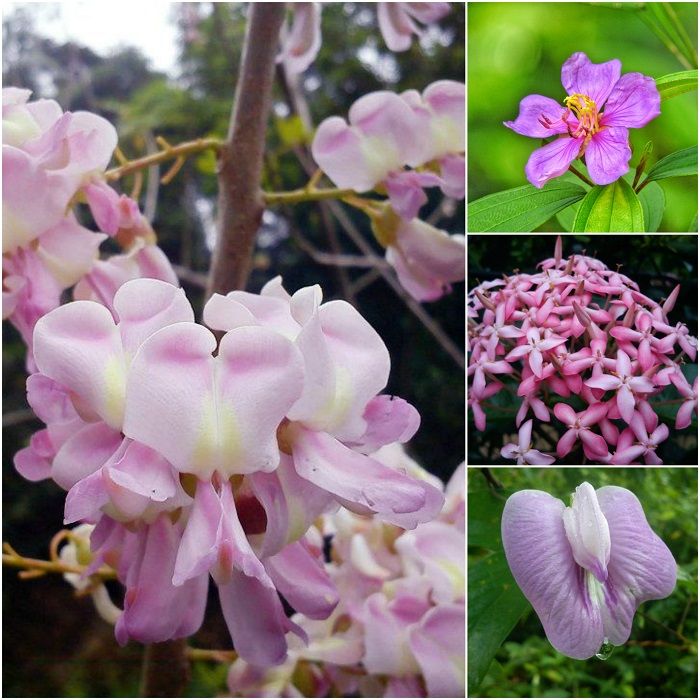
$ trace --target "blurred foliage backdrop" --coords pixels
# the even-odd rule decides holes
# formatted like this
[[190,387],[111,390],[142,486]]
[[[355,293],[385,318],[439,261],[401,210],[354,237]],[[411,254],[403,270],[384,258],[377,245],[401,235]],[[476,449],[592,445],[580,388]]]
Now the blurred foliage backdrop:
[[[641,292],[658,301],[665,298],[679,282],[682,290],[671,314],[672,323],[684,322],[696,337],[698,330],[698,285],[697,280],[698,246],[697,235],[588,235],[570,234],[562,236],[564,257],[573,253],[586,254],[599,259],[611,269],[619,269],[638,284]],[[537,264],[553,255],[556,235],[531,236],[525,235],[470,235],[468,239],[468,290],[485,281],[501,278],[502,274],[511,275],[516,269],[526,273],[535,273]],[[506,464],[512,462],[501,457],[500,450],[505,443],[518,441],[514,420],[520,404],[501,391],[494,399],[499,399],[498,414],[486,408],[486,431],[476,430],[471,412],[468,417],[468,464]],[[676,432],[674,425],[678,404],[662,406],[657,409],[662,421],[669,426],[670,436],[656,451],[666,464],[689,465],[698,464],[697,415],[687,429]],[[581,450],[575,450],[558,463],[579,464],[582,456]],[[688,364],[685,369],[691,384],[697,373],[697,364]],[[554,452],[555,442],[544,451]],[[677,392],[673,389],[668,392],[677,398]]]
[[[3,21],[3,83],[33,89],[35,98],[53,97],[67,110],[91,110],[117,123],[121,148],[132,158],[143,154],[158,134],[173,143],[209,135],[225,138],[245,25],[245,3],[171,3],[169,19],[179,27],[179,62],[174,76],[154,72],[140,51],[124,36],[124,46],[104,56],[77,42],[61,43],[36,31],[33,13],[52,11],[50,3],[24,4]],[[273,276],[282,274],[288,290],[320,282],[326,299],[344,297],[353,302],[386,341],[393,363],[388,391],[406,398],[420,410],[423,425],[411,445],[411,454],[428,469],[446,480],[464,457],[464,373],[396,294],[371,270],[320,266],[307,254],[308,246],[330,252],[357,253],[335,221],[324,216],[316,204],[266,211],[249,288],[256,292]],[[314,65],[303,75],[298,86],[290,88],[279,75],[275,90],[264,183],[267,189],[283,190],[301,187],[309,178],[298,160],[310,142],[312,125],[333,114],[345,115],[352,102],[373,90],[420,90],[437,79],[464,80],[465,6],[454,2],[452,12],[406,52],[395,55],[386,49],[376,23],[376,8],[370,3],[327,3],[322,12],[323,45]],[[72,589],[54,576],[21,583],[13,571],[3,571],[3,690],[5,696],[129,696],[137,691],[141,646],[133,644],[121,651],[114,641],[112,630],[96,616],[88,599],[73,599]],[[11,463],[14,454],[41,425],[26,411],[24,349],[13,329],[3,324],[3,473],[4,537],[24,555],[46,558],[49,538],[62,527],[64,494],[52,483],[31,484],[18,477]],[[182,282],[196,309],[201,311],[202,287],[189,282],[207,271],[211,254],[216,186],[215,159],[210,154],[188,162],[172,183],[157,190],[157,203],[145,187],[140,201],[171,261],[191,271]],[[454,293],[424,308],[459,349],[464,345],[464,285],[456,285]],[[424,211],[436,225],[454,233],[463,231],[464,205],[446,206],[435,191]],[[224,689],[225,666],[202,663],[196,665],[190,695],[209,696]],[[193,644],[211,648],[231,648],[217,602],[211,601],[211,612]],[[346,209],[347,220],[373,245],[366,218]],[[128,193],[133,182],[122,183]]]
[[[593,3],[473,2],[468,4],[468,201],[503,190],[528,184],[523,169],[530,154],[541,145],[539,140],[518,135],[501,122],[517,118],[519,101],[529,94],[540,94],[561,102],[566,95],[560,79],[562,63],[575,52],[582,51],[596,64],[616,58],[622,61],[622,73],[637,72],[656,78],[685,69],[641,19],[635,7],[645,3]],[[642,129],[630,129],[630,138],[634,153],[631,163],[635,167],[644,144],[652,140],[654,149],[650,164],[671,153],[697,144],[697,92],[693,91],[664,101],[661,115]],[[663,179],[660,183],[666,197],[666,209],[661,225],[662,231],[689,231],[697,209],[697,177]],[[670,3],[697,49],[697,3]],[[538,230],[562,230],[558,224],[551,221]]]
[[[489,482],[478,469],[468,469],[468,493],[469,581],[468,596],[470,697],[668,697],[697,698],[697,468],[576,468],[560,469],[548,468],[492,469]],[[680,569],[675,591],[667,599],[643,603],[635,615],[630,639],[623,647],[616,647],[606,662],[594,658],[583,661],[571,659],[557,652],[548,642],[539,619],[518,589],[507,566],[500,570],[500,577],[490,576],[488,590],[483,590],[484,566],[491,560],[503,557],[500,535],[500,519],[505,502],[511,493],[525,489],[544,490],[568,504],[570,494],[585,480],[597,488],[607,485],[626,487],[639,498],[650,526],[671,550]],[[475,682],[478,662],[483,666],[481,686]],[[490,656],[482,654],[491,641]],[[476,639],[485,641],[483,645],[473,646]],[[493,591],[507,591],[498,598]],[[494,489],[494,478],[501,487]]]

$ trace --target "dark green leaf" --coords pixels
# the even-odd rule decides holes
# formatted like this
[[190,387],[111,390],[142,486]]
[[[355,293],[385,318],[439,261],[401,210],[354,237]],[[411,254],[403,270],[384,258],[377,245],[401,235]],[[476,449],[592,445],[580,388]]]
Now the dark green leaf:
[[642,206],[637,196],[630,186],[624,179],[620,178],[615,182],[605,186],[597,186],[591,189],[580,204],[573,226],[573,232],[644,232],[644,219]]
[[468,689],[470,694],[474,694],[483,680],[494,655],[522,615],[531,607],[514,581],[503,552],[499,551],[484,558],[469,568],[468,601],[469,622],[468,629]]
[[[485,489],[468,493],[468,507],[469,517],[468,540],[469,545],[497,551],[502,550],[501,535],[501,517],[507,494],[496,494],[493,490]],[[482,478],[479,474],[470,478]]]
[[656,84],[662,100],[697,89],[698,75],[698,70],[692,70],[690,71],[685,71],[669,74],[656,79]]
[[638,195],[642,206],[644,217],[645,232],[657,232],[661,221],[665,206],[665,196],[662,188],[656,182],[652,182],[649,186],[645,187]]
[[679,176],[697,175],[698,156],[697,151],[697,146],[694,146],[672,153],[658,161],[649,171],[645,182]]
[[539,189],[529,185],[489,195],[468,204],[468,231],[473,232],[530,232],[545,222],[559,211],[584,197],[585,192],[583,187],[556,180]]

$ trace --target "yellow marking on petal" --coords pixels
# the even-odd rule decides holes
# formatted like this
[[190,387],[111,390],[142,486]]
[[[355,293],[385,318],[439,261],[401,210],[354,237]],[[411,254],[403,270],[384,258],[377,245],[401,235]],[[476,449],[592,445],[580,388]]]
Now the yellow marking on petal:
[[122,357],[112,356],[106,363],[104,371],[104,406],[105,420],[112,428],[121,429],[123,422],[124,414],[125,392],[126,375],[125,370],[124,361]]
[[367,170],[371,175],[374,182],[379,182],[384,179],[388,172],[402,167],[402,161],[397,148],[386,140],[377,136],[373,137],[364,137],[362,140],[361,148]]
[[449,116],[444,115],[442,116],[434,116],[431,120],[431,134],[433,141],[433,151],[436,157],[456,152],[463,148],[462,144],[463,135],[457,122]]
[[200,432],[194,447],[192,455],[192,464],[194,472],[200,472],[200,476],[210,475],[214,470],[218,470],[223,474],[229,476],[231,472],[230,465],[235,463],[239,460],[241,447],[240,434],[235,414],[224,402],[217,402],[210,393],[205,400]]

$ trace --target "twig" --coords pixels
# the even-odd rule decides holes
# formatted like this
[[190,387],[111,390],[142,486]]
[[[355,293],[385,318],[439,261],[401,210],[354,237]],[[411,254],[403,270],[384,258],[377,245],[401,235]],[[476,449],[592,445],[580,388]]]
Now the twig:
[[237,660],[238,654],[232,650],[213,650],[188,647],[186,650],[187,657],[192,661],[211,661],[221,663],[232,663]]
[[184,142],[175,146],[168,145],[155,153],[150,154],[141,158],[129,161],[117,167],[106,171],[105,176],[107,180],[117,180],[125,175],[151,167],[170,160],[176,160],[211,149],[216,150],[222,148],[222,143],[219,139],[211,138],[201,138],[193,141]]
[[503,484],[496,479],[489,468],[481,468],[480,470],[490,487],[496,490],[503,490]]
[[172,266],[175,273],[180,280],[199,288],[206,289],[208,279],[206,273],[195,271],[181,265],[172,264]]
[[388,267],[388,263],[384,259],[374,255],[360,255],[338,254],[330,253],[318,250],[296,230],[292,235],[295,241],[303,251],[307,253],[312,259],[320,264],[342,267],[376,268],[383,267]]
[[333,199],[342,199],[354,196],[356,191],[350,189],[332,188],[322,189],[318,189],[308,186],[287,192],[264,192],[263,196],[265,203],[269,205],[280,204],[292,204]]
[[279,34],[286,10],[286,3],[263,3],[250,3],[239,73],[227,139],[220,152],[217,238],[207,291],[207,298],[216,292],[225,294],[234,289],[244,289],[249,275],[253,250],[265,205],[260,187],[265,146],[265,140]]
[[587,177],[582,173],[576,169],[573,165],[569,165],[569,171],[571,172],[584,182],[590,186],[595,186],[593,182]]
[[2,415],[2,424],[3,428],[10,427],[32,420],[39,420],[31,409],[17,409],[19,410],[10,411]]
[[[3,543],[2,565],[27,571],[34,571],[48,573],[56,573],[63,574],[68,573],[83,574],[87,567],[70,565],[60,561],[49,561],[24,557],[15,552],[7,543]],[[108,568],[104,567],[99,569],[91,575],[107,580],[116,578],[116,572]]]

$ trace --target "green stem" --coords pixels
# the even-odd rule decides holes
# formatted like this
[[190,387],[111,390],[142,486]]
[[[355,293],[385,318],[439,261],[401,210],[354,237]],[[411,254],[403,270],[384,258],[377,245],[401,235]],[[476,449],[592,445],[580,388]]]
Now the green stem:
[[287,192],[264,192],[263,196],[265,203],[269,205],[280,204],[294,204],[306,202],[348,198],[355,194],[354,190],[337,188],[319,189],[305,187]]

